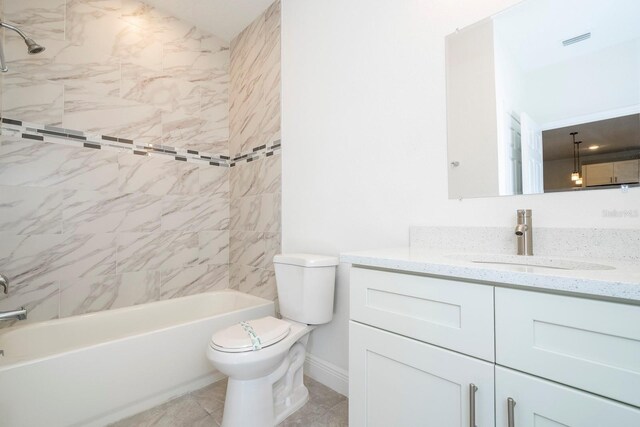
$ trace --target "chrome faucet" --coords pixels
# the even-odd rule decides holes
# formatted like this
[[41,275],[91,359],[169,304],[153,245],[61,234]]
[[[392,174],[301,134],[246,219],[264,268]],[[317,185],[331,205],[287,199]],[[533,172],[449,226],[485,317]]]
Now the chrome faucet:
[[8,311],[0,312],[0,321],[3,320],[25,320],[27,317],[27,310],[23,307],[19,308],[21,309],[12,310]]
[[[23,307],[19,308],[21,309],[0,312],[0,320],[10,320],[14,319],[19,320],[25,320],[27,317],[27,310]],[[8,289],[9,281],[7,277],[1,274],[0,275],[0,285],[3,289],[4,294],[8,294]]]
[[517,224],[515,228],[515,233],[517,240],[517,255],[525,255],[529,256],[533,255],[532,226],[532,211],[529,209],[521,209],[517,211]]

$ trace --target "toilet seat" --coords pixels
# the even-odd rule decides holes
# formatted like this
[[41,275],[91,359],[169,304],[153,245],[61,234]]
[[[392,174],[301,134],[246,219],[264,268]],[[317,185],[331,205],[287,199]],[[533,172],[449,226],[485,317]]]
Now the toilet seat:
[[288,336],[291,330],[291,323],[269,316],[261,318],[239,323],[217,332],[212,335],[210,346],[215,350],[228,353],[239,353],[257,351],[261,349],[275,344],[281,341]]

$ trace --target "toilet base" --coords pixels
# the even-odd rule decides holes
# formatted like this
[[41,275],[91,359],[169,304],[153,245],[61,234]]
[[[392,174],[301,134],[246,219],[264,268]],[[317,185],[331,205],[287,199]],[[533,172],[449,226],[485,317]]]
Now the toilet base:
[[288,404],[289,405],[284,405],[276,406],[276,417],[274,425],[277,425],[283,421],[288,417],[304,406],[308,402],[309,398],[309,393],[307,388],[303,384],[297,389],[295,390]]
[[[274,394],[274,402],[275,420],[274,425],[277,425],[299,409],[309,400],[309,393],[303,382],[303,367],[301,363],[294,363],[289,368],[286,374],[273,386]],[[300,360],[304,361],[304,353],[299,354]],[[293,348],[291,353],[296,353]]]
[[[221,427],[272,427],[277,425],[304,405],[309,400],[309,393],[303,382],[303,366],[305,355],[305,348],[302,342],[294,344],[280,366],[270,375],[260,378],[249,380],[228,379],[223,418]],[[306,338],[300,341],[306,342]]]

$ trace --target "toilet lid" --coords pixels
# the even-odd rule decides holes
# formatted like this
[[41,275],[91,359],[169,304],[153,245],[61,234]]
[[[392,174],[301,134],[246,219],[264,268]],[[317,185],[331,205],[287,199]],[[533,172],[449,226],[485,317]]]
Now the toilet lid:
[[289,334],[291,326],[288,322],[269,316],[258,319],[241,322],[213,334],[211,341],[211,345],[214,349],[225,352],[239,352],[256,351],[279,342]]

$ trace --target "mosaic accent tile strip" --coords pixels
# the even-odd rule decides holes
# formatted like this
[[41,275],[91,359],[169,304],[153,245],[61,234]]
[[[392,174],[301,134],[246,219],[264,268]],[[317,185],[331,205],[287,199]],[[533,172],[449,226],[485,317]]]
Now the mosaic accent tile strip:
[[208,153],[200,151],[157,144],[139,144],[132,140],[113,136],[93,134],[71,129],[60,128],[53,126],[32,123],[8,118],[0,118],[2,132],[25,139],[74,146],[82,148],[101,149],[131,153],[132,155],[172,157],[175,161],[180,161],[222,167],[233,167],[239,164],[252,162],[262,157],[268,157],[277,153],[281,148],[281,139],[276,140],[268,144],[264,144],[254,148],[250,152],[238,154],[232,158],[225,155]]
[[232,167],[239,164],[245,163],[249,163],[258,159],[262,157],[268,157],[274,155],[277,151],[281,149],[281,140],[279,139],[272,142],[271,145],[266,145],[264,144],[254,148],[249,152],[245,154],[240,153],[233,157],[230,161]]

